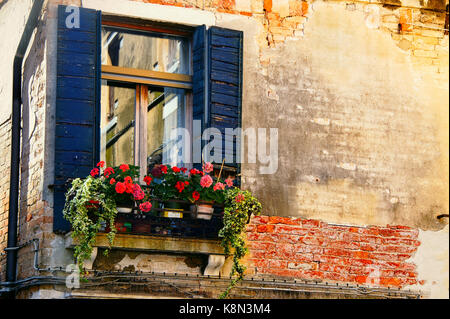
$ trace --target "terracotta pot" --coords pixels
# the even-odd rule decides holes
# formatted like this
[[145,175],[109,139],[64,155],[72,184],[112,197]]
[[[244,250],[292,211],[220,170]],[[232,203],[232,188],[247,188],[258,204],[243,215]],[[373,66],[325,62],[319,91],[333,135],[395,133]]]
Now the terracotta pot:
[[213,204],[213,202],[200,202],[195,205],[195,215],[197,219],[199,219],[210,220],[214,211]]

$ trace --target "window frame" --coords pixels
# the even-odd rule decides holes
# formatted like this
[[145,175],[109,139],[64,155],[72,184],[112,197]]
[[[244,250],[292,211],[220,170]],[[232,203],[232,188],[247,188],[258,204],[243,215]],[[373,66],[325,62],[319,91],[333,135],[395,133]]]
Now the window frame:
[[[169,25],[162,23],[156,23],[145,21],[131,21],[127,19],[115,17],[102,16],[102,20],[101,27],[106,26],[125,30],[134,30],[146,32],[161,33],[171,35],[183,36],[188,40],[189,48],[189,74],[180,74],[148,70],[106,65],[101,64],[100,81],[110,81],[130,84],[134,84],[136,92],[135,105],[134,148],[134,165],[140,167],[141,184],[143,179],[147,172],[147,123],[148,91],[149,87],[184,89],[184,104],[186,108],[185,128],[189,131],[192,143],[193,99],[193,78],[192,74],[193,70],[193,28],[176,25]],[[192,168],[192,151],[191,156],[190,163],[184,166],[189,169]],[[101,153],[101,146],[97,151]]]

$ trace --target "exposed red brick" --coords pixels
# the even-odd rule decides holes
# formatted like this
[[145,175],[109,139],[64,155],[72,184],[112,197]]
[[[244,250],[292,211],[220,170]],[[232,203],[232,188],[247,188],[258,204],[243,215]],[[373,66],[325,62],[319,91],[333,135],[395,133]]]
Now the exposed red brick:
[[302,227],[307,228],[313,228],[320,227],[320,224],[321,222],[317,220],[302,220]]
[[282,234],[295,234],[300,236],[304,236],[308,235],[308,230],[303,229],[298,227],[294,227],[285,225],[276,225],[276,232]]
[[247,233],[247,240],[252,241],[260,241],[277,242],[278,239],[277,234],[269,233],[262,233],[255,232],[251,233]]
[[257,250],[267,250],[271,249],[271,250],[275,248],[276,246],[276,244],[275,243],[259,242],[251,242],[247,244],[250,249]]
[[[299,241],[300,236],[296,235],[282,234],[277,234],[277,238],[279,243],[298,243]],[[276,227],[276,233],[278,229]]]
[[382,277],[378,279],[380,280],[379,281],[382,286],[395,287],[401,287],[402,282],[399,278],[389,277]]
[[263,7],[266,12],[271,12],[272,10],[272,0],[264,0],[264,7]]
[[302,4],[302,15],[304,16],[308,13],[309,7],[308,3],[305,1],[303,1]]
[[248,12],[240,11],[240,13],[239,11],[240,15],[251,16],[253,15],[252,12]]
[[281,25],[280,15],[276,13],[270,12],[266,14],[266,16],[268,20],[270,26],[273,27],[280,27]]
[[370,227],[352,227],[329,225],[318,220],[304,219],[293,219],[285,217],[272,217],[263,216],[253,218],[247,233],[251,255],[250,263],[257,268],[258,273],[307,279],[313,279],[391,287],[402,287],[417,281],[416,266],[408,261],[421,243],[417,240],[418,230],[402,226]]
[[258,225],[257,228],[257,232],[263,233],[268,232],[269,232],[269,233],[274,231],[275,227],[274,225]]
[[400,17],[399,21],[400,31],[411,31],[412,29],[412,24],[411,26],[412,20],[412,10],[410,9],[405,9],[400,12]]
[[269,219],[269,217],[267,216],[254,216],[253,218],[252,216],[251,223],[254,224],[264,224],[268,223]]
[[246,225],[246,232],[255,232],[256,230],[256,225],[248,224],[250,225]]
[[216,11],[218,12],[232,14],[237,14],[240,13],[234,10],[225,9],[221,8],[217,8]]
[[365,243],[360,243],[359,246],[361,250],[366,251],[374,251],[376,250],[378,246],[373,244]]
[[302,4],[300,1],[296,0],[290,0],[289,3],[289,8],[290,16],[301,16],[302,14]]
[[227,10],[233,10],[235,7],[235,0],[217,0],[218,3],[215,5],[217,6]]
[[297,253],[297,251],[294,255],[293,260],[295,262],[312,262],[317,260],[314,260],[314,255],[310,253]]
[[274,216],[270,216],[268,222],[268,223],[272,224],[276,224],[283,223],[285,219],[284,217]]

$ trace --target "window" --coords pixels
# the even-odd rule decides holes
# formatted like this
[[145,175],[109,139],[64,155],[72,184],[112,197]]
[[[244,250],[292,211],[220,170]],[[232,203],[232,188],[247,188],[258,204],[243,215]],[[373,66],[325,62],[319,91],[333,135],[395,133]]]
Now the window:
[[102,62],[100,159],[105,161],[109,166],[116,166],[122,163],[131,163],[141,167],[141,176],[145,175],[155,164],[164,164],[189,166],[190,162],[184,163],[180,151],[177,147],[177,136],[171,137],[172,130],[178,128],[192,128],[192,108],[190,96],[192,87],[189,37],[183,36],[114,27],[103,25],[102,30]]
[[[103,15],[101,11],[79,8],[80,24],[75,27],[65,24],[72,11],[61,4],[58,8],[56,67],[56,99],[54,161],[54,206],[53,226],[55,232],[70,232],[70,225],[64,218],[62,213],[65,202],[65,193],[71,179],[87,176],[101,158],[112,166],[123,162],[132,163],[141,167],[141,177],[146,174],[148,168],[157,163],[200,167],[201,149],[194,147],[202,142],[202,132],[209,128],[217,128],[223,136],[226,128],[236,129],[241,126],[242,77],[243,63],[243,32],[212,26],[208,28],[204,25],[195,27],[133,19],[122,16]],[[180,158],[180,150],[169,134],[174,127],[187,129],[191,133],[192,151],[190,160]],[[215,164],[220,165],[231,147],[222,142],[222,158],[217,158]],[[236,162],[232,168],[239,173],[239,166]]]

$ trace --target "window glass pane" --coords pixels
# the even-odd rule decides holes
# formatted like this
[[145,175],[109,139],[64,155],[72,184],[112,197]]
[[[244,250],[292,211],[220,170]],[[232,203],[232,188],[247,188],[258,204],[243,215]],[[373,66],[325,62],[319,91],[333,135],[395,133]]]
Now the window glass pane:
[[148,98],[149,104],[147,111],[147,163],[149,171],[156,164],[185,165],[182,155],[182,137],[177,134],[171,136],[172,130],[176,128],[188,128],[187,122],[184,91],[179,89],[166,88],[156,89],[149,88]]
[[101,160],[106,161],[108,166],[117,166],[123,163],[134,165],[134,152],[135,112],[136,94],[135,86],[130,86],[115,84],[106,81],[102,81],[101,102],[101,149],[100,156]]
[[186,38],[161,34],[145,33],[136,31],[107,27],[102,27],[102,64],[116,66],[149,70],[182,74],[189,74],[189,42]]

